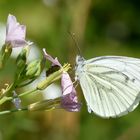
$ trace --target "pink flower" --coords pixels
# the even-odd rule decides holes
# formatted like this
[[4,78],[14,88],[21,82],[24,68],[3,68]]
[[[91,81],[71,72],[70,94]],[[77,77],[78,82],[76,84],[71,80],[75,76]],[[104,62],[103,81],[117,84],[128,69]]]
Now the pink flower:
[[[61,107],[68,111],[73,111],[71,112],[79,111],[81,107],[81,103],[78,102],[78,97],[77,99],[76,91],[74,87],[70,77],[68,73],[67,72],[63,72],[62,75],[61,79],[62,95],[63,93],[61,101]],[[52,66],[57,66],[62,67],[62,66],[56,57],[55,60],[52,56],[46,53],[45,49],[43,49],[44,54],[45,58],[52,62]]]
[[68,111],[73,111],[71,112],[78,111],[79,111],[81,107],[81,103],[78,102],[78,97],[77,99],[76,91],[74,87],[70,77],[68,73],[67,72],[63,72],[61,80],[61,83],[63,95],[61,103],[62,108],[66,109]]
[[6,30],[6,38],[5,43],[8,43],[12,45],[12,47],[22,47],[26,45],[27,44],[28,44],[25,39],[26,31],[26,26],[22,25],[20,25],[17,21],[15,16],[9,14],[8,16]]
[[56,66],[55,65],[62,67],[62,66],[58,60],[56,56],[56,58],[54,58],[46,52],[45,48],[43,48],[44,57],[51,62],[52,62],[52,66]]

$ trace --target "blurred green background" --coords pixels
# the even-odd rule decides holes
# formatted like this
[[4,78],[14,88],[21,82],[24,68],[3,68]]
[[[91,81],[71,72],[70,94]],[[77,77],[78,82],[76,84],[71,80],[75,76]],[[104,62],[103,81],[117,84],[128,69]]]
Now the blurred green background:
[[[0,23],[6,24],[8,14],[10,13],[16,16],[19,22],[27,26],[27,37],[34,42],[40,48],[46,48],[48,52],[54,56],[57,56],[61,62],[68,62],[74,65],[75,57],[77,53],[77,49],[68,32],[74,32],[76,36],[76,39],[82,51],[85,58],[89,58],[102,55],[122,55],[136,57],[140,58],[140,1],[136,0],[83,0],[10,0],[0,0]],[[93,114],[88,113],[82,93],[79,88],[78,96],[79,95],[83,103],[83,107],[79,113],[71,113],[61,110],[57,110],[50,112],[23,112],[1,116],[0,117],[0,140],[23,140],[27,139],[32,140],[140,140],[140,110],[138,105],[136,110],[123,117],[114,119],[103,119]],[[4,83],[10,81],[10,75],[14,67],[11,65],[9,70],[3,72],[8,76],[3,80],[1,80],[0,87],[2,87]],[[41,98],[39,97],[34,95],[34,98]]]

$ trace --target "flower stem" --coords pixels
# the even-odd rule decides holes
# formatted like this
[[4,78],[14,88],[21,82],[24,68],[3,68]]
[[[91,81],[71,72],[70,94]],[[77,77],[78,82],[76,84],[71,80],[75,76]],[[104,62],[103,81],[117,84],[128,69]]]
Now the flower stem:
[[30,90],[20,94],[19,93],[19,97],[20,97],[33,93],[38,91],[39,90],[35,88],[35,89]]
[[5,96],[1,99],[0,100],[0,104],[1,106],[4,102],[12,100],[14,98]]
[[17,109],[15,109],[3,111],[0,112],[0,115],[8,114],[20,111],[27,111],[28,109],[26,106],[25,108]]
[[[1,105],[7,101],[11,101],[13,98],[14,97],[9,97],[5,96],[1,99],[0,100],[0,105]],[[19,97],[20,97],[33,93],[37,91],[37,89],[33,89],[29,91],[27,91],[19,95]]]
[[60,106],[61,101],[61,97],[58,97],[58,98],[46,100],[38,101],[40,102],[33,103],[29,105],[28,106],[28,110],[31,111],[45,110],[49,111],[55,109]]

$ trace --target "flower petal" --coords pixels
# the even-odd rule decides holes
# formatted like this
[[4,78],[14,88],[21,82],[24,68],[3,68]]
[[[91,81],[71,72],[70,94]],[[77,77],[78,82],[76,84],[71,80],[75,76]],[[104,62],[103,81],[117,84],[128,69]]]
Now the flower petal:
[[62,67],[62,66],[58,60],[57,57],[55,59],[50,55],[46,52],[45,48],[43,48],[44,57],[50,61],[51,62],[52,62],[53,67],[54,65],[58,65],[58,66]]
[[61,83],[63,95],[66,95],[72,92],[73,88],[73,84],[68,73],[67,72],[63,72],[61,79]]
[[61,107],[68,111],[74,112],[79,111],[80,111],[81,107],[81,103],[79,103],[77,97],[75,93],[75,91],[72,92],[72,93],[62,96],[61,105]]
[[13,46],[11,47],[20,47],[26,45],[27,43],[25,39],[26,31],[26,26],[22,25],[20,25],[17,21],[15,16],[9,14],[8,16],[6,30],[6,38],[5,42],[8,43],[9,43]]
[[81,103],[78,102],[78,97],[77,99],[76,91],[70,78],[69,74],[67,72],[63,72],[61,80],[61,83],[63,95],[62,97],[61,104],[62,108],[66,109],[68,111],[79,111],[81,107]]

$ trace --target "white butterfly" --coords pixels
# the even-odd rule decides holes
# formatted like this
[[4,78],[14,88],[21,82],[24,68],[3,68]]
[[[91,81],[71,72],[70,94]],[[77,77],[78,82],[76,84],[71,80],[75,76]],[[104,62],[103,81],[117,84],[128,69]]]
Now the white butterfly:
[[75,74],[76,78],[80,83],[83,93],[87,103],[88,108],[96,114],[104,118],[114,117],[118,117],[127,114],[127,113],[132,111],[138,106],[140,98],[140,59],[133,58],[129,57],[115,56],[108,56],[98,57],[87,60],[80,56],[77,56],[76,61],[76,69]]

